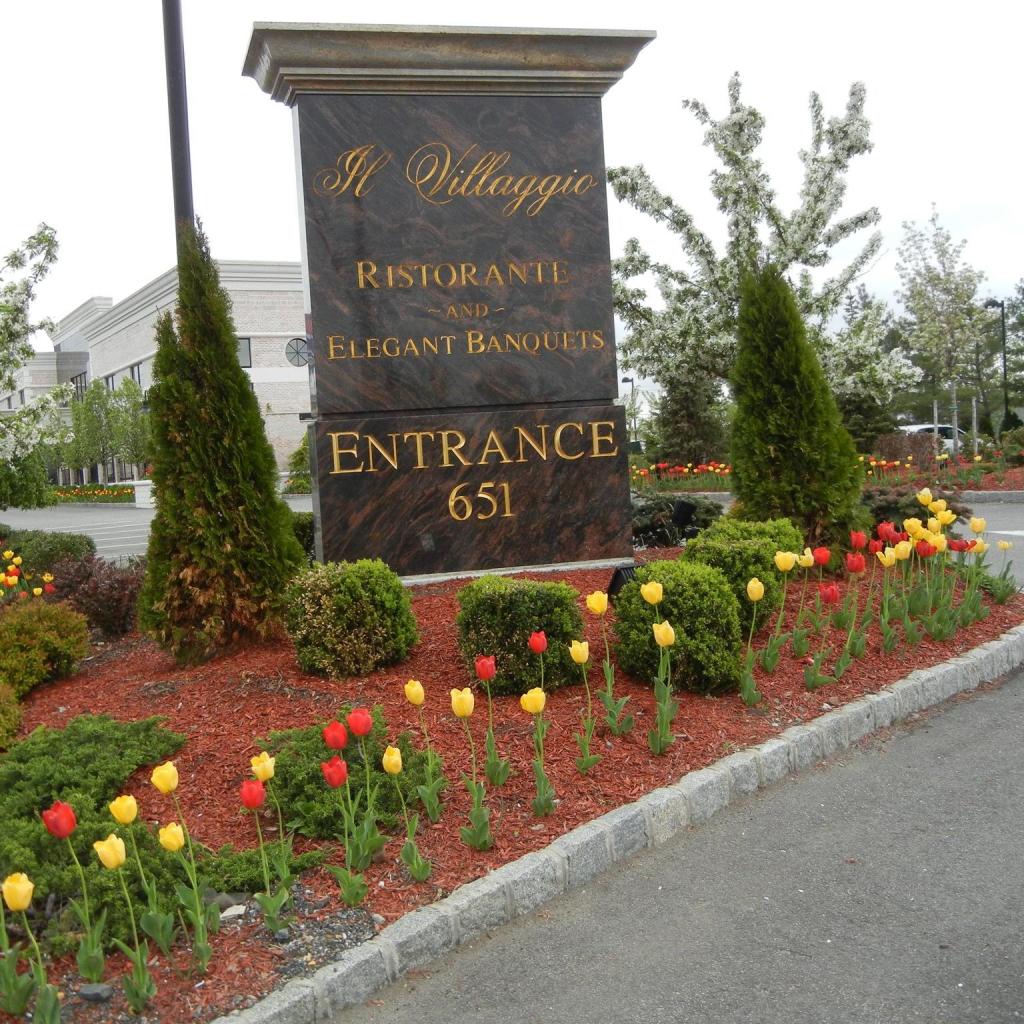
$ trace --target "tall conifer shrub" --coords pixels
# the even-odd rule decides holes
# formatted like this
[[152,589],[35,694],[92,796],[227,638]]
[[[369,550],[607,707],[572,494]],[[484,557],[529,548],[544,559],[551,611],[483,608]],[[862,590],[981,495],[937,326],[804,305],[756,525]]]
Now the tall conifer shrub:
[[746,276],[741,289],[738,329],[738,351],[731,382],[736,406],[732,437],[733,486],[745,519],[791,518],[811,541],[845,530],[851,524],[860,489],[860,479],[855,449],[810,343],[792,291],[776,267],[770,265]]
[[258,403],[239,361],[229,298],[221,287],[205,235],[190,230],[180,242],[178,307],[174,319],[167,312],[158,320],[154,381],[149,393],[153,432],[152,457],[156,512],[149,539],[146,576],[140,599],[140,624],[182,663],[202,660],[242,639],[266,637],[276,630],[284,587],[304,557],[291,528],[290,511],[278,496],[276,463],[265,433]]

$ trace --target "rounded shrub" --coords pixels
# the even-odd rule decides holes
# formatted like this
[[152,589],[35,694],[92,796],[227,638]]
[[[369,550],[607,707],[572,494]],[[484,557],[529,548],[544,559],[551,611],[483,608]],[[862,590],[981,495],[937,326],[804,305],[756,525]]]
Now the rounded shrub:
[[774,554],[780,550],[800,553],[804,547],[802,535],[790,520],[783,518],[758,522],[731,519],[725,516],[688,543],[681,557],[685,561],[709,565],[721,571],[727,580],[738,603],[744,622],[749,624],[750,603],[746,596],[746,587],[751,577],[757,577],[764,584],[765,594],[754,610],[758,627],[781,606],[784,581],[774,565]]
[[303,671],[334,677],[360,675],[404,659],[419,637],[409,594],[397,576],[383,561],[363,559],[355,562],[316,564],[299,573],[287,589],[285,626],[295,646],[298,662]]
[[[654,621],[668,621],[675,630],[675,642],[669,649],[672,665],[672,680],[675,688],[704,693],[717,693],[737,688],[739,681],[742,646],[738,602],[726,577],[716,568],[695,562],[673,561],[656,561],[638,569],[634,578],[619,593],[616,604],[615,647],[618,664],[625,671],[645,681],[653,681],[658,669],[659,653],[652,631]],[[640,585],[652,581],[661,582],[664,599],[654,608],[640,594]]]
[[52,568],[58,593],[87,618],[90,626],[98,629],[108,638],[123,636],[135,628],[137,603],[144,576],[144,558],[133,558],[123,566],[94,555],[88,555],[82,558],[61,560]]
[[89,649],[87,619],[65,603],[49,603],[39,599],[30,598],[17,601],[0,614],[0,678],[12,687],[19,699],[40,683],[71,675],[79,661],[87,654]]
[[96,552],[95,542],[89,535],[39,530],[22,530],[12,532],[7,539],[6,544],[23,558],[23,564],[36,574],[51,571],[58,562],[67,559],[81,559]]
[[22,710],[12,686],[5,682],[0,682],[0,750],[6,749],[13,740],[16,735],[22,719]]
[[578,603],[579,593],[567,584],[542,582],[491,576],[475,580],[456,593],[460,608],[457,617],[460,656],[474,679],[476,655],[494,655],[497,673],[490,685],[492,694],[520,694],[539,684],[540,660],[528,647],[529,636],[538,629],[545,633],[549,644],[544,657],[544,686],[548,690],[579,681],[581,674],[569,655],[569,643],[582,637],[583,625]]

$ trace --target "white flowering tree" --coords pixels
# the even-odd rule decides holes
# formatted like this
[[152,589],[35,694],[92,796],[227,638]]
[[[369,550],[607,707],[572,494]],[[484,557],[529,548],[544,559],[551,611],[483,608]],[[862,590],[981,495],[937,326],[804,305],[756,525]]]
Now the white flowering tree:
[[[879,251],[882,236],[873,231],[848,265],[826,277],[815,273],[828,265],[835,246],[879,222],[880,214],[874,207],[845,218],[839,215],[846,192],[846,175],[852,159],[871,150],[868,121],[864,115],[865,89],[859,82],[851,87],[845,114],[826,121],[818,94],[810,96],[811,138],[809,146],[799,154],[804,176],[796,209],[784,213],[757,152],[766,121],[761,113],[741,100],[741,83],[738,73],[729,80],[729,114],[717,121],[703,104],[693,99],[682,104],[705,129],[704,144],[712,148],[722,166],[711,174],[711,189],[728,224],[728,241],[720,253],[686,210],[657,188],[642,165],[610,169],[609,178],[615,195],[679,236],[683,264],[674,267],[651,258],[637,239],[631,239],[614,265],[616,309],[629,331],[620,351],[626,368],[654,378],[667,387],[683,386],[697,375],[727,381],[734,360],[740,282],[746,272],[771,262],[792,279],[800,311],[811,328],[821,328],[838,309],[852,284]],[[644,278],[653,279],[657,295],[649,295]]]
[[905,222],[897,267],[901,282],[900,298],[908,317],[907,351],[930,381],[936,396],[949,393],[953,426],[958,422],[958,391],[964,384],[973,383],[979,387],[982,399],[987,403],[984,382],[992,370],[980,364],[981,355],[991,337],[976,293],[985,275],[967,264],[963,257],[965,241],[954,242],[948,230],[940,224],[937,212],[934,208],[927,225]]
[[[18,372],[35,354],[30,340],[34,332],[47,326],[45,322],[34,323],[30,317],[30,307],[36,286],[56,260],[57,242],[54,230],[44,224],[20,246],[7,255],[0,266],[0,392],[12,391],[16,385]],[[38,456],[39,445],[59,439],[61,429],[58,407],[68,398],[66,389],[57,389],[44,396],[38,397],[26,406],[0,415],[0,509],[12,504],[36,504],[40,499],[41,466]]]

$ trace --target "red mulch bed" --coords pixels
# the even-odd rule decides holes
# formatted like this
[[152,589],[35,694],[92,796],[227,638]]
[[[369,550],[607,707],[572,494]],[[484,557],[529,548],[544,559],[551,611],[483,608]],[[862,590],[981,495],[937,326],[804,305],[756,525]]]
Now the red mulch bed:
[[[440,823],[421,822],[419,846],[435,867],[428,883],[411,882],[398,860],[401,839],[392,840],[366,875],[370,888],[367,909],[390,922],[412,908],[440,899],[460,885],[549,842],[566,831],[726,755],[904,677],[914,669],[938,663],[996,637],[1024,620],[1024,597],[1017,595],[1005,606],[992,606],[990,616],[942,644],[925,639],[916,647],[902,645],[890,656],[881,651],[877,629],[871,634],[865,656],[855,662],[841,681],[812,693],[804,688],[802,663],[785,654],[773,675],[755,674],[765,699],[758,708],[746,708],[737,695],[713,698],[681,693],[675,745],[661,758],[650,755],[645,738],[655,713],[651,688],[618,672],[616,692],[630,695],[628,709],[636,716],[636,728],[627,738],[611,739],[599,728],[597,750],[605,759],[584,778],[576,770],[574,741],[585,696],[581,686],[560,690],[551,697],[546,714],[552,722],[545,745],[548,774],[561,799],[554,814],[541,820],[532,817],[531,723],[514,698],[495,699],[495,728],[500,751],[512,761],[513,775],[503,788],[488,794],[496,845],[482,854],[461,844],[456,829],[467,820],[468,796],[456,781],[446,792],[447,807]],[[428,695],[424,710],[431,736],[445,760],[451,780],[469,764],[462,728],[450,711],[448,689],[470,682],[458,658],[455,593],[465,581],[455,580],[416,588],[412,602],[422,638],[407,662],[362,678],[334,682],[301,673],[287,640],[249,647],[196,668],[182,669],[150,642],[136,635],[99,650],[73,678],[34,690],[25,703],[24,732],[41,724],[59,726],[81,712],[102,713],[126,720],[158,714],[189,739],[176,759],[181,781],[179,791],[194,835],[209,846],[252,844],[252,823],[239,812],[238,789],[258,748],[253,739],[271,731],[328,720],[343,701],[382,705],[393,733],[416,729],[414,709],[404,700],[403,683],[410,677],[421,679]],[[184,951],[171,968],[159,957],[154,968],[159,994],[147,1018],[166,1022],[207,1021],[237,1004],[238,995],[260,996],[275,986],[282,953],[263,928],[227,927],[214,940],[215,953],[205,979],[189,974]],[[92,1024],[127,1019],[117,980],[125,966],[120,955],[109,960],[116,993],[109,1005],[85,1006],[75,999],[75,1020]],[[150,787],[147,770],[137,773],[127,788],[138,797],[143,817],[154,825],[173,819],[173,803]],[[608,587],[609,570],[581,570],[557,574],[583,594]],[[592,686],[600,685],[601,626],[584,608],[585,632],[598,663],[591,668]],[[337,895],[333,878],[321,868],[302,877],[317,896]],[[486,716],[478,713],[471,721],[477,741],[482,745]],[[675,556],[674,549],[643,552],[646,559]],[[793,586],[788,601],[791,615],[800,589]],[[836,650],[846,638],[836,631],[831,642]],[[529,578],[552,579],[550,574],[523,574]],[[78,987],[69,968],[65,983]],[[343,862],[337,847],[331,862]],[[323,913],[339,909],[334,899]]]

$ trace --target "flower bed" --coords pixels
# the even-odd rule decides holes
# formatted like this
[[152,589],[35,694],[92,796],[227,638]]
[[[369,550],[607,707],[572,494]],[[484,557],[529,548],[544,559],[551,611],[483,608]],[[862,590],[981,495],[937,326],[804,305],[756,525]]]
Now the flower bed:
[[50,492],[56,504],[77,503],[134,503],[135,492],[133,487],[115,484],[103,485],[92,484],[64,487],[53,487]]
[[[877,623],[867,631],[865,651],[838,681],[811,692],[805,687],[806,658],[794,658],[787,648],[772,675],[754,665],[753,680],[764,700],[748,708],[736,692],[716,698],[677,692],[680,709],[673,722],[674,743],[659,757],[651,756],[647,735],[657,716],[652,688],[618,671],[615,692],[627,698],[638,725],[628,736],[613,737],[599,724],[592,747],[603,759],[584,776],[577,771],[575,742],[585,697],[582,686],[566,687],[549,695],[545,709],[544,767],[558,800],[551,815],[534,816],[533,718],[516,697],[495,698],[494,729],[500,753],[511,761],[512,776],[502,787],[488,791],[494,846],[479,852],[458,841],[458,827],[467,821],[471,799],[456,777],[470,768],[464,720],[482,751],[486,715],[460,720],[453,716],[448,690],[470,683],[458,652],[456,593],[465,580],[416,587],[412,601],[422,638],[406,662],[354,680],[329,681],[299,672],[291,644],[278,642],[251,648],[192,669],[182,669],[149,642],[135,636],[97,652],[77,676],[35,689],[25,702],[23,732],[42,724],[59,726],[82,712],[105,713],[126,721],[158,714],[188,739],[175,761],[181,782],[178,792],[194,837],[209,846],[253,846],[253,822],[239,805],[239,786],[249,775],[250,759],[260,752],[255,740],[273,731],[333,720],[343,702],[382,707],[390,738],[407,729],[416,735],[418,714],[404,690],[410,676],[425,686],[424,719],[452,784],[444,794],[444,813],[436,825],[422,819],[416,841],[423,856],[434,863],[429,881],[413,882],[399,859],[403,838],[399,827],[365,875],[370,890],[365,909],[388,921],[550,841],[575,826],[713,761],[905,676],[915,668],[937,663],[997,636],[1024,619],[1024,601],[1019,594],[941,644],[928,638],[884,654]],[[183,947],[154,961],[158,995],[146,1015],[164,1021],[207,1020],[273,988],[288,964],[262,924],[225,927],[213,940],[214,956],[201,985],[187,971],[189,955]],[[108,1005],[91,1006],[72,995],[79,985],[71,958],[64,958],[50,971],[73,1003],[75,1021],[117,1021],[125,1006],[119,991]],[[176,818],[173,798],[153,790],[147,768],[133,776],[128,788],[151,828]],[[304,874],[306,915],[323,918],[339,911],[337,883],[325,867]],[[582,595],[606,589],[608,570],[587,570],[558,574]],[[586,639],[598,662],[603,649],[600,620],[587,612],[581,596]],[[333,865],[344,863],[339,844],[297,840],[297,851],[323,844]],[[108,978],[118,978],[129,966],[121,953],[108,959]],[[791,585],[786,598],[786,621],[794,619],[801,589]],[[832,626],[826,637],[838,650],[846,639],[846,631]],[[674,557],[678,551],[647,551],[646,559]],[[367,927],[365,910],[344,912]],[[591,685],[600,685],[600,667],[591,665]],[[264,817],[264,830],[273,837],[275,817]],[[525,576],[550,581],[550,574]]]

